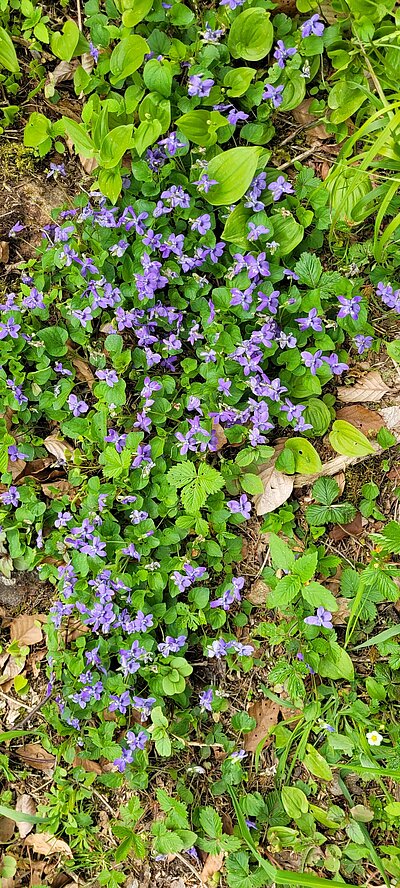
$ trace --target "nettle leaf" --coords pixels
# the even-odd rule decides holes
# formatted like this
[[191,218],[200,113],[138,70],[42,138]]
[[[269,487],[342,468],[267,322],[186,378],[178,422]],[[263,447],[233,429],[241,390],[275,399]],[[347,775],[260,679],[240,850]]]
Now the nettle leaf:
[[225,205],[229,206],[239,200],[247,190],[254,176],[258,164],[262,149],[257,147],[240,147],[230,149],[214,157],[208,164],[207,173],[210,178],[216,180],[217,184],[211,187],[205,197],[212,204],[218,206]]
[[213,807],[207,806],[200,811],[199,818],[201,826],[205,833],[211,838],[217,839],[221,837],[223,832],[222,822],[221,818]]
[[263,9],[259,8],[252,8],[240,13],[234,20],[231,26],[227,42],[229,51],[234,58],[242,58],[249,61],[256,61],[265,57],[269,52],[272,46],[273,40],[273,28],[270,18],[270,14]]
[[344,502],[328,506],[313,504],[306,508],[306,519],[310,525],[318,527],[329,523],[340,524],[348,524],[354,519],[357,510],[352,504]]
[[285,447],[289,449],[293,453],[295,460],[295,472],[302,474],[315,474],[321,470],[322,464],[319,455],[311,443],[303,438],[291,438],[287,440]]
[[303,252],[294,267],[295,273],[299,276],[300,282],[311,288],[316,288],[321,277],[323,270],[322,264],[319,258],[312,253]]
[[375,452],[375,448],[364,434],[358,429],[350,423],[343,420],[336,420],[333,424],[331,433],[329,435],[329,441],[334,450],[343,455],[351,457],[364,456]]
[[299,578],[292,575],[281,578],[274,589],[269,594],[268,592],[267,603],[269,608],[275,608],[284,609],[293,601],[297,598],[301,587],[301,582]]
[[321,606],[327,610],[333,612],[337,611],[338,609],[337,601],[331,592],[318,582],[312,581],[303,586],[302,593],[303,598],[315,609]]
[[292,570],[293,574],[299,577],[303,583],[308,582],[314,576],[318,561],[318,551],[313,552],[309,552],[296,559],[293,565]]
[[291,570],[295,562],[295,556],[291,548],[279,537],[275,533],[271,533],[269,537],[269,542],[270,554],[273,566],[276,569]]

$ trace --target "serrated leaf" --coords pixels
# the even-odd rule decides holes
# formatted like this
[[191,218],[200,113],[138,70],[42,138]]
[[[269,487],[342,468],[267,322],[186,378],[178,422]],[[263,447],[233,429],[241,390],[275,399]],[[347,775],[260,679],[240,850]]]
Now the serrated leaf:
[[312,607],[317,608],[321,606],[327,610],[333,612],[338,611],[338,605],[336,600],[332,593],[321,584],[317,582],[310,582],[302,588],[302,596]]
[[293,552],[287,544],[279,537],[275,534],[271,532],[269,539],[270,556],[271,556],[272,563],[275,569],[291,570],[295,562],[295,557]]
[[210,805],[201,810],[199,815],[200,823],[202,828],[210,838],[218,839],[222,834],[223,831],[221,818],[215,810]]
[[310,581],[313,576],[314,576],[318,561],[318,551],[310,552],[303,555],[296,559],[293,565],[292,570],[293,574],[299,577],[303,583]]
[[183,486],[192,480],[196,475],[196,470],[194,464],[188,461],[170,468],[167,474],[167,481],[172,485],[178,488]]
[[322,477],[315,481],[312,490],[313,497],[320,503],[326,506],[330,506],[338,496],[340,492],[340,489],[338,484],[334,478]]
[[295,600],[299,593],[301,584],[300,579],[295,576],[289,575],[280,579],[275,588],[268,594],[267,603],[269,608],[278,608],[282,610],[286,608],[291,602]]

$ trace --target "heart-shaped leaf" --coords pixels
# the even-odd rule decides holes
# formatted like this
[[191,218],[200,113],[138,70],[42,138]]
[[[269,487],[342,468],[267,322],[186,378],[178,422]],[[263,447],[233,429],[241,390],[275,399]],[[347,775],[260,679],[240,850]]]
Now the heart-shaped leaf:
[[248,148],[240,147],[227,150],[213,158],[208,165],[207,173],[210,179],[216,180],[216,184],[211,187],[205,196],[210,203],[217,206],[224,205],[229,206],[239,200],[247,190],[254,176],[262,149],[255,147]]
[[322,464],[319,455],[311,443],[307,440],[303,438],[298,438],[290,438],[286,443],[285,447],[293,453],[295,461],[295,469],[296,473],[307,474],[315,474],[320,471]]
[[336,420],[333,424],[331,432],[329,436],[329,440],[334,450],[343,455],[351,457],[364,456],[375,452],[375,448],[363,433],[353,425],[343,420]]

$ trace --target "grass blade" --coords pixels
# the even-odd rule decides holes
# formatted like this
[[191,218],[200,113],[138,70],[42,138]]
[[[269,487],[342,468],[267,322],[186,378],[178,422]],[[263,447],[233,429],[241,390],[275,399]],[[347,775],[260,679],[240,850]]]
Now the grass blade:
[[366,648],[370,647],[376,644],[382,643],[400,634],[400,625],[396,625],[384,630],[366,641],[358,645],[354,649],[355,651]]
[[46,818],[17,811],[4,805],[0,805],[0,815],[16,822],[26,822],[30,823],[35,824],[41,823],[42,824],[46,822]]

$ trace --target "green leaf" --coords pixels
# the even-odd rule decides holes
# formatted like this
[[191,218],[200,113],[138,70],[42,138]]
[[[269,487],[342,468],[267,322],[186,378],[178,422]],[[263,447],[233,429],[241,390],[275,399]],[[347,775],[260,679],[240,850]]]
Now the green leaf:
[[264,486],[261,478],[257,475],[249,473],[245,473],[240,478],[240,483],[243,490],[247,493],[253,495],[262,494],[264,491]]
[[322,464],[319,455],[311,443],[307,440],[303,438],[291,438],[287,440],[285,447],[289,449],[293,453],[295,460],[295,472],[302,474],[315,474],[321,470]]
[[323,270],[322,264],[319,258],[312,253],[303,252],[294,267],[295,273],[299,276],[300,282],[311,288],[316,288],[321,277]]
[[304,416],[305,422],[311,424],[312,428],[306,431],[307,437],[321,437],[326,433],[331,421],[331,414],[329,409],[326,404],[322,400],[315,398],[310,398],[306,404],[303,416]]
[[122,187],[122,179],[119,167],[112,169],[101,169],[98,176],[98,181],[99,187],[103,195],[108,198],[112,203],[116,203]]
[[323,607],[327,610],[333,612],[337,611],[338,607],[336,599],[331,592],[318,582],[310,582],[302,588],[302,597],[314,608]]
[[44,823],[46,822],[46,818],[35,815],[30,814],[26,814],[22,812],[17,811],[4,805],[0,805],[0,816],[9,818],[15,822],[23,822],[25,821],[33,824]]
[[52,356],[58,357],[66,354],[67,350],[66,343],[68,339],[68,332],[64,328],[57,326],[49,326],[51,327],[46,327],[40,330],[40,338],[44,344],[46,349],[46,352]]
[[18,73],[20,69],[15,49],[11,37],[3,27],[0,27],[0,67],[4,68],[14,74]]
[[178,488],[183,486],[193,480],[196,476],[196,468],[192,462],[188,461],[170,468],[166,476],[168,483]]
[[244,852],[229,854],[226,863],[227,882],[230,888],[262,888],[265,886],[267,879],[265,871],[262,867],[258,867],[250,872],[248,855]]
[[217,140],[217,130],[226,125],[226,120],[220,112],[209,110],[198,109],[189,112],[181,116],[177,121],[177,126],[182,133],[191,141],[198,145],[205,147],[215,144]]
[[132,134],[132,125],[123,125],[115,128],[109,131],[104,138],[101,144],[100,151],[100,162],[103,168],[110,169],[118,165],[126,151],[133,145]]
[[312,496],[320,503],[329,507],[339,495],[340,491],[339,485],[334,478],[328,477],[322,477],[316,480],[312,488]]
[[279,245],[276,251],[277,256],[285,256],[293,251],[303,239],[304,235],[304,227],[296,221],[292,214],[288,215],[284,215],[276,213],[271,215],[270,220],[273,225],[274,239]]
[[248,228],[246,223],[252,214],[250,210],[239,203],[229,215],[222,232],[222,240],[233,243],[246,248],[248,244],[247,235]]
[[309,582],[315,573],[318,561],[318,551],[313,552],[308,552],[295,560],[292,568],[292,572],[299,577],[302,583]]
[[150,51],[148,44],[143,37],[136,35],[132,35],[122,39],[115,47],[111,55],[110,62],[110,69],[113,75],[120,80],[125,79],[136,71],[140,67],[143,62],[145,54]]
[[388,354],[396,363],[400,363],[400,339],[396,339],[391,342],[386,343],[386,349]]
[[284,809],[290,818],[297,821],[301,815],[307,813],[309,807],[307,797],[303,791],[296,787],[283,787],[281,793],[281,798]]
[[391,817],[400,817],[400,802],[391,802],[384,807],[385,812]]
[[330,647],[328,653],[321,659],[318,667],[318,671],[321,676],[330,678],[334,680],[343,678],[348,681],[354,681],[354,667],[351,659],[347,652],[335,642],[330,642]]
[[142,121],[134,132],[133,146],[136,150],[140,157],[146,149],[156,141],[161,133],[162,128],[160,121],[156,120]]
[[94,156],[96,152],[95,146],[84,125],[83,124],[79,124],[69,118],[63,117],[62,119],[64,123],[65,131],[73,143],[75,151],[89,158]]
[[222,836],[223,830],[222,825],[222,821],[218,813],[211,807],[208,806],[200,810],[199,817],[200,823],[203,830],[210,838],[214,838],[216,839]]
[[143,76],[144,81],[149,90],[158,92],[163,96],[167,98],[170,96],[172,83],[172,74],[170,69],[165,62],[161,62],[157,59],[152,59],[147,61],[144,67]]
[[255,147],[241,147],[230,149],[214,157],[208,164],[207,173],[210,178],[216,180],[217,184],[211,187],[205,197],[212,204],[217,206],[224,205],[228,206],[239,200],[247,190],[254,176],[262,149]]
[[[330,198],[332,213],[332,220],[334,224],[341,221],[354,225],[352,214],[360,200],[373,189],[370,176],[357,168],[346,166],[344,162],[336,166],[332,175],[328,176],[324,184],[330,194]],[[347,116],[347,107],[345,110]]]
[[280,112],[292,110],[302,103],[306,92],[306,85],[304,77],[298,68],[287,68],[285,73],[286,75],[286,81],[282,95],[282,102],[279,108]]
[[269,608],[277,608],[283,610],[296,599],[299,593],[301,585],[300,578],[290,575],[280,579],[275,588],[275,589],[268,593],[267,600],[267,604]]
[[272,46],[273,40],[273,28],[270,18],[270,14],[263,9],[259,8],[252,8],[241,12],[234,20],[231,26],[227,42],[229,51],[234,58],[242,58],[249,61],[256,61],[264,58],[269,52]]
[[269,543],[270,555],[273,567],[276,569],[291,570],[295,562],[295,557],[293,552],[287,544],[278,536],[274,533],[271,533],[269,537]]
[[366,436],[358,429],[350,423],[343,420],[336,420],[333,424],[331,433],[329,435],[329,441],[334,450],[343,455],[352,457],[365,456],[375,452],[375,449]]
[[130,0],[130,4],[131,8],[127,8],[127,4],[124,4],[124,9],[122,17],[122,20],[124,27],[133,28],[147,16],[151,9],[153,4],[153,0]]
[[50,43],[52,51],[58,58],[64,61],[71,61],[80,38],[80,32],[76,23],[73,20],[69,19],[64,24],[62,32],[54,32],[51,37]]
[[329,781],[333,779],[333,775],[330,767],[323,757],[311,744],[307,744],[307,753],[303,760],[303,764],[311,774],[321,779]]
[[239,67],[226,72],[224,79],[224,86],[227,87],[227,95],[230,97],[238,97],[243,95],[247,90],[251,82],[255,75],[255,70],[248,67]]

